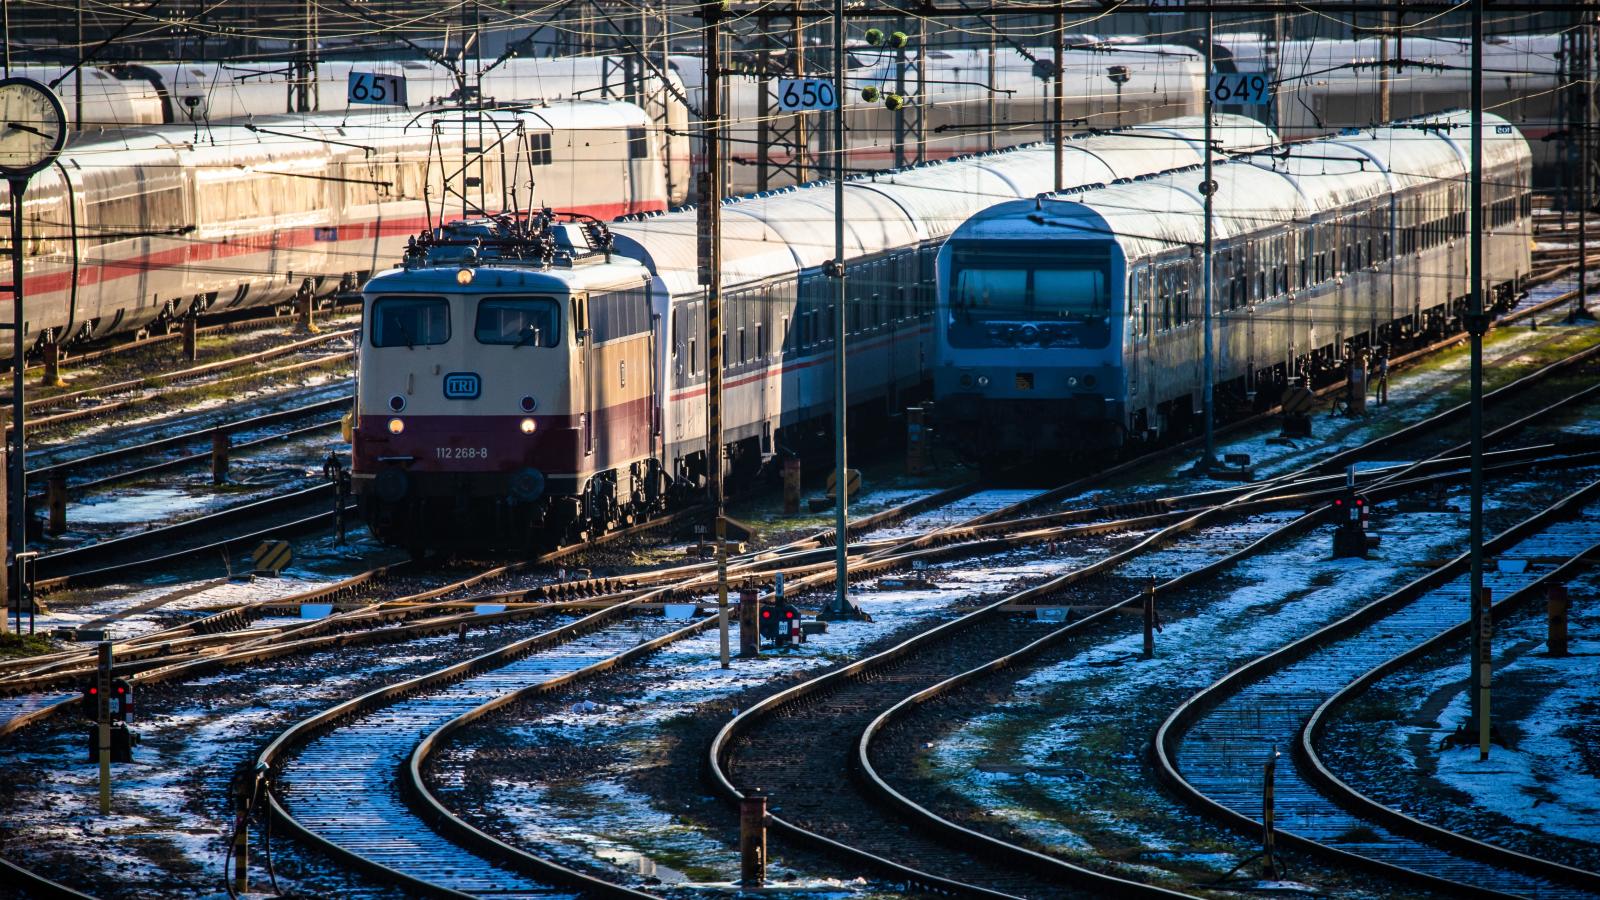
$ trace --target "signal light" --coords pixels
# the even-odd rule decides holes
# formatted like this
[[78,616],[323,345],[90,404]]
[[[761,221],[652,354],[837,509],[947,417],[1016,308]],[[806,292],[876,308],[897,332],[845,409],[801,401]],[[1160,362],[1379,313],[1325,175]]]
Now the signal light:
[[111,705],[111,716],[114,720],[126,722],[132,717],[133,707],[133,695],[131,683],[125,679],[119,678],[112,681],[112,691],[109,701]]
[[404,423],[402,419],[398,418],[391,418],[387,424],[388,431],[392,434],[397,435],[401,434],[404,430]]

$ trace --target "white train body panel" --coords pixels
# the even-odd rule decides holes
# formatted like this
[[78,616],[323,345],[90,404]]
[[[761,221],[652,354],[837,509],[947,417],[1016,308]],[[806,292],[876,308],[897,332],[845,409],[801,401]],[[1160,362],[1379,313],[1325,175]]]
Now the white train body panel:
[[[502,206],[504,180],[515,186],[517,207],[550,207],[604,218],[662,209],[668,205],[666,179],[651,121],[634,105],[610,101],[569,101],[523,110],[494,112],[471,124],[466,135],[458,113],[260,119],[249,126],[213,126],[198,133],[192,126],[160,127],[111,135],[80,135],[54,166],[34,178],[24,205],[28,339],[93,337],[204,309],[280,303],[305,290],[320,294],[353,287],[398,258],[406,240],[433,219],[460,217],[465,210],[457,194],[440,210],[444,171],[460,169],[464,146],[484,146],[487,163],[467,173],[484,181],[468,193],[491,212]],[[531,153],[520,153],[515,139],[496,143],[496,135],[520,132],[547,142]],[[10,322],[9,304],[0,319]]]

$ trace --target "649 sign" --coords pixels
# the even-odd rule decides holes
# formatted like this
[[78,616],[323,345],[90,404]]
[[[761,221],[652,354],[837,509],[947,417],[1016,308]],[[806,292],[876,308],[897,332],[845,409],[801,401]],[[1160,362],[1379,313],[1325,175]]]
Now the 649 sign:
[[1268,74],[1262,71],[1243,71],[1231,73],[1214,73],[1209,77],[1208,86],[1211,102],[1216,105],[1251,105],[1262,106],[1270,103],[1272,82]]
[[778,97],[780,109],[790,111],[832,110],[838,109],[838,94],[831,79],[811,78],[778,79]]

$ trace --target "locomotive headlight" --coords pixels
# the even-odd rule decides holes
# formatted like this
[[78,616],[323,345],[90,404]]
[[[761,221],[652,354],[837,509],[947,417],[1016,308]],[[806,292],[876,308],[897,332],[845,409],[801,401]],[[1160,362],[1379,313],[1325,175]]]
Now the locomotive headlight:
[[389,433],[396,435],[401,434],[404,430],[404,422],[399,418],[393,418],[388,421],[387,426]]
[[989,377],[985,375],[981,375],[977,377],[976,382],[979,387],[986,387],[989,385],[990,381]]
[[1067,379],[1067,384],[1071,387],[1076,387],[1079,382],[1078,378],[1075,376],[1069,376]]
[[459,269],[456,275],[456,279],[459,285],[466,286],[472,283],[474,276],[473,270],[464,267]]
[[535,418],[530,417],[522,419],[519,426],[522,433],[526,435],[530,435],[534,433],[538,427]]

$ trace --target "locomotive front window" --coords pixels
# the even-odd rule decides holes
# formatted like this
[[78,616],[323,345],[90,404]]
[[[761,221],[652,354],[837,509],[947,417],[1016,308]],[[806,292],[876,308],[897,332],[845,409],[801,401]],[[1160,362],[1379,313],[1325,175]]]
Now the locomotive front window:
[[1041,269],[1034,272],[1034,308],[1066,317],[1103,316],[1110,312],[1105,271],[1100,269],[1047,270]]
[[974,258],[971,265],[958,268],[951,303],[956,309],[985,318],[1021,318],[1084,319],[1107,316],[1110,312],[1107,267],[1104,262],[1075,263],[1056,259],[1024,260]]
[[958,275],[955,306],[1005,315],[1022,313],[1027,308],[1027,285],[1029,272],[1025,269],[966,268]]
[[412,347],[447,343],[450,337],[449,306],[443,297],[413,297],[386,297],[375,300],[372,306],[372,347]]
[[476,319],[475,338],[482,344],[519,346],[556,347],[559,342],[560,308],[557,302],[548,298],[487,298],[479,302]]

